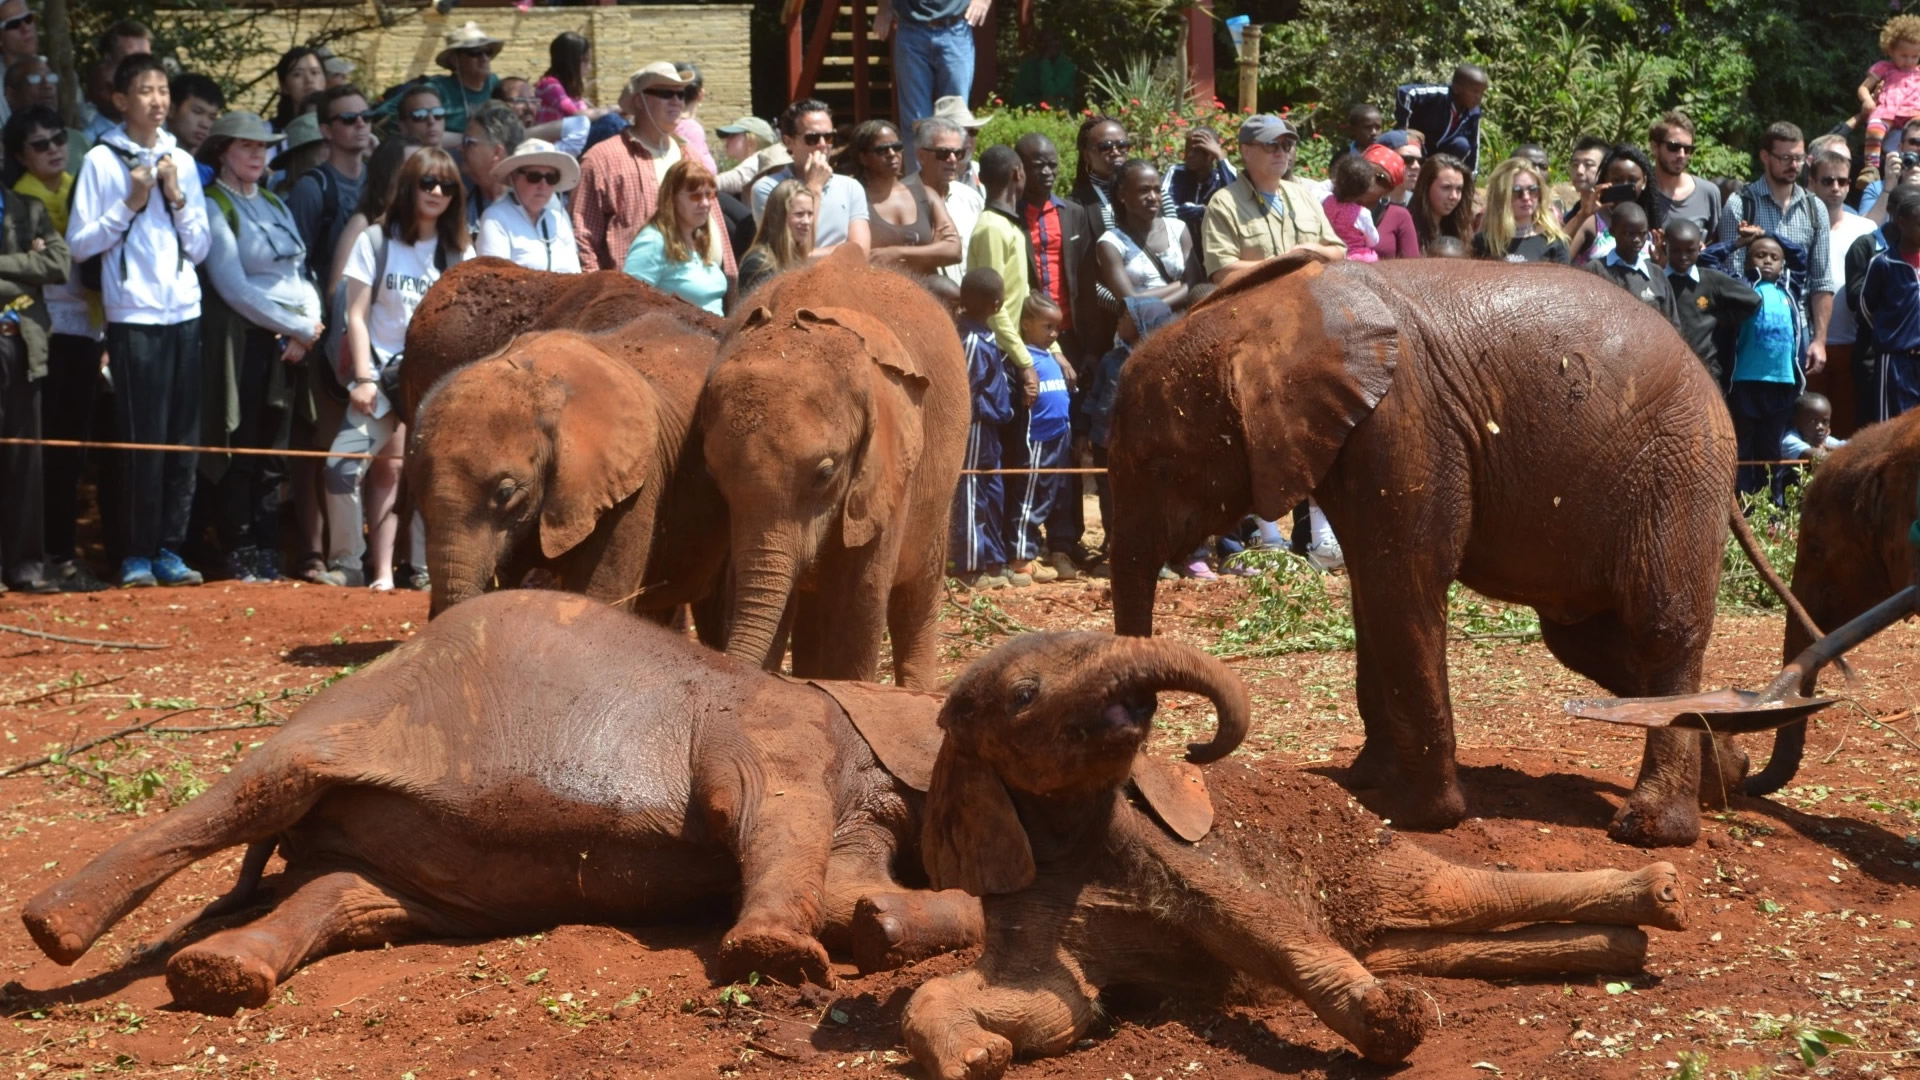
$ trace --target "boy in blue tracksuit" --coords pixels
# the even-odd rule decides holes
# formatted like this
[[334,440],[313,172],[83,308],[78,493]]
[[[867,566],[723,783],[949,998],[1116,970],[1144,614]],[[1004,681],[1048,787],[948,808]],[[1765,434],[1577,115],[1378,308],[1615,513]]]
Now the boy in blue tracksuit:
[[[968,272],[961,283],[958,327],[962,336],[970,384],[971,421],[963,470],[994,470],[1001,467],[1002,429],[1013,417],[1005,360],[989,323],[1004,303],[1004,284],[998,272],[981,267]],[[957,577],[969,589],[998,589],[1010,584],[1004,570],[1006,556],[1002,533],[1004,492],[1002,475],[961,475],[950,517],[949,550]]]
[[[1760,300],[1759,309],[1742,324],[1737,337],[1728,400],[1735,428],[1739,461],[1776,461],[1783,437],[1792,422],[1795,404],[1804,386],[1801,363],[1807,340],[1805,325],[1786,270],[1784,247],[1770,235],[1753,240],[1746,253],[1747,269]],[[1749,495],[1767,487],[1770,465],[1743,465],[1738,470],[1738,491]],[[1785,472],[1781,470],[1773,487],[1776,502],[1783,497]]]
[[[1016,403],[1006,468],[1012,469],[1058,469],[1070,465],[1071,427],[1069,391],[1059,357],[1052,350],[1059,333],[1061,309],[1041,292],[1029,293],[1021,312],[1020,331],[1039,383],[1037,395],[1032,401]],[[1036,560],[1046,552],[1041,530],[1058,502],[1072,490],[1064,474],[1029,474],[1010,477],[1004,528],[1008,559],[1008,581],[1015,586],[1030,585],[1035,580]]]
[[1877,395],[1881,416],[1889,419],[1920,406],[1920,269],[1920,200],[1907,200],[1884,228],[1886,248],[1874,255],[1868,265],[1859,300],[1862,318],[1872,330],[1872,339],[1879,358],[1879,383]]

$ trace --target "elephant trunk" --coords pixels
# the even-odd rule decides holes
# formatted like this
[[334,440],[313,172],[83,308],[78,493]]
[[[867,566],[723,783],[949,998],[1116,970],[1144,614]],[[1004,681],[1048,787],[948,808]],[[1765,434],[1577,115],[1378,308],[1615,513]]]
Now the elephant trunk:
[[486,592],[492,577],[492,571],[482,574],[474,566],[453,560],[429,546],[429,563],[435,570],[431,575],[431,594],[429,618],[437,617],[453,605],[479,596]]
[[1214,704],[1219,722],[1212,741],[1188,744],[1188,760],[1202,764],[1222,759],[1244,741],[1250,722],[1250,699],[1243,681],[1218,660],[1192,647],[1165,639],[1115,639],[1106,661],[1095,664],[1091,676],[1113,686],[1156,693],[1167,690],[1197,693],[1208,697]]
[[729,614],[727,653],[733,658],[771,670],[777,668],[780,658],[775,652],[784,618],[794,592],[798,569],[791,547],[782,545],[782,534],[743,529],[736,535],[760,537],[753,546],[737,545],[734,552],[733,591]]
[[1793,780],[1802,761],[1805,746],[1807,722],[1803,719],[1780,727],[1776,732],[1772,752],[1764,769],[1746,778],[1742,786],[1742,792],[1750,796],[1764,796],[1778,791]]

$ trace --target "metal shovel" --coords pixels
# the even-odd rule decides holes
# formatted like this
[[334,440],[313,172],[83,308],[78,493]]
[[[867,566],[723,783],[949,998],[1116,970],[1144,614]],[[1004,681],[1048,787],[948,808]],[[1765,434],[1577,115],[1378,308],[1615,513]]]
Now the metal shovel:
[[1845,652],[1916,611],[1916,595],[1920,587],[1909,586],[1818,641],[1796,656],[1763,691],[1728,689],[1664,697],[1575,699],[1566,702],[1565,712],[1577,717],[1649,728],[1670,727],[1734,734],[1768,730],[1802,719],[1836,702],[1838,698],[1805,698],[1796,692],[1803,681]]

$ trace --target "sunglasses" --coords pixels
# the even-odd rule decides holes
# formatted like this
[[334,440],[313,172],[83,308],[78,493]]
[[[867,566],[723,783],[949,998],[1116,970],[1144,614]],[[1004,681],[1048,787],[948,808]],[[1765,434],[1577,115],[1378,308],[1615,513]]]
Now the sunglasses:
[[459,57],[471,59],[485,57],[490,58],[492,54],[488,48],[484,47],[474,47],[454,50]]
[[0,22],[0,32],[9,32],[33,26],[35,21],[35,15],[30,12]]
[[406,115],[409,119],[415,122],[424,122],[430,119],[444,119],[448,110],[443,106],[425,108],[418,108],[408,111]]
[[35,73],[24,76],[24,81],[31,86],[48,85],[57,86],[60,82],[58,73]]
[[646,96],[664,100],[679,100],[686,101],[691,99],[691,91],[683,89],[653,88],[648,88],[642,91]]
[[1666,140],[1662,144],[1667,151],[1671,153],[1679,153],[1692,154],[1696,148],[1693,143],[1684,143],[1672,140]]
[[520,169],[517,174],[532,184],[543,184],[549,186],[557,186],[561,178],[561,173],[557,170],[546,170]]
[[1850,182],[1847,176],[1843,175],[1832,175],[1828,176],[1818,176],[1814,177],[1814,183],[1819,184],[1828,185],[1847,186]]
[[1512,197],[1516,199],[1527,198],[1539,198],[1541,188],[1535,184],[1528,186],[1514,186],[1511,190]]
[[921,151],[932,155],[937,159],[943,161],[955,161],[963,157],[965,149],[959,148],[921,147]]
[[1269,141],[1245,141],[1241,145],[1257,147],[1271,153],[1293,152],[1297,145],[1297,140],[1285,138],[1280,138]]
[[868,152],[885,155],[890,154],[899,154],[903,152],[904,146],[902,142],[896,141],[887,143],[870,146]]
[[422,176],[418,183],[419,191],[429,194],[440,193],[451,195],[458,189],[457,180],[434,176]]
[[369,111],[347,111],[334,114],[326,121],[331,124],[335,123],[351,125],[358,124],[371,124],[371,115]]
[[1094,144],[1093,148],[1100,153],[1110,153],[1115,151],[1126,152],[1131,150],[1132,146],[1130,140],[1122,139],[1120,140],[1103,140]]
[[29,141],[26,145],[35,152],[44,153],[55,147],[65,147],[68,142],[68,136],[65,130],[57,131],[46,137]]
[[808,146],[821,146],[830,144],[833,137],[832,132],[809,132],[798,136]]

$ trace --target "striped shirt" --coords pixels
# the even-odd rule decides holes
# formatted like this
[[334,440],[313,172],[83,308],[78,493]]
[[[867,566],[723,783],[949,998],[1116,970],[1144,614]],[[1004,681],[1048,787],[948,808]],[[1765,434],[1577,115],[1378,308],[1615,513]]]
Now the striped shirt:
[[[1739,225],[1750,222],[1766,232],[1801,245],[1809,253],[1806,280],[1809,294],[1839,292],[1842,283],[1840,269],[1830,257],[1830,218],[1825,205],[1805,189],[1796,185],[1787,207],[1783,212],[1772,196],[1767,181],[1763,178],[1736,192],[1728,202],[1719,220],[1718,241],[1731,246],[1738,242]],[[1733,256],[1739,277],[1745,272],[1745,248],[1738,248]]]

